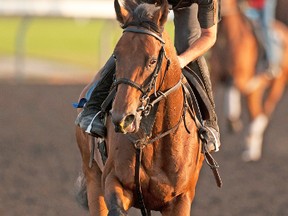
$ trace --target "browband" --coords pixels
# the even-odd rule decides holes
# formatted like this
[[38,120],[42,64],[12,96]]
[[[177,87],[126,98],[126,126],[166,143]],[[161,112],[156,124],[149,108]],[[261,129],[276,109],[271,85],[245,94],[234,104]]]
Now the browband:
[[149,30],[145,29],[141,29],[134,27],[128,27],[124,29],[123,32],[133,32],[138,33],[147,34],[152,36],[158,40],[163,44],[165,44],[164,40],[158,35],[155,33]]

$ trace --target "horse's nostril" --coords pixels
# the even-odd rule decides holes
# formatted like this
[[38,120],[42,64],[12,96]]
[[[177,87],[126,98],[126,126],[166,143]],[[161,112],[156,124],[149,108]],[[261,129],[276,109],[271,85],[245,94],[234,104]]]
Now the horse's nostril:
[[131,115],[126,116],[124,120],[124,128],[128,127],[131,123],[132,124],[135,119],[135,115],[133,114],[129,114]]
[[134,122],[136,118],[137,117],[133,114],[130,114],[126,116],[120,121],[118,120],[120,115],[114,115],[113,123],[114,123],[115,132],[118,133],[122,133],[126,134],[128,132],[132,132],[135,128]]

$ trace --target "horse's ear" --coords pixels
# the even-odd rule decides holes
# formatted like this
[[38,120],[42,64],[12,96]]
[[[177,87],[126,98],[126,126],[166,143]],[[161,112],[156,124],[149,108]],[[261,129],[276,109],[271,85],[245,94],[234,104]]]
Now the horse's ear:
[[155,14],[158,19],[157,24],[162,28],[163,28],[165,23],[166,23],[169,11],[169,7],[168,2],[167,0],[156,0],[155,3],[155,5],[160,7],[156,14]]
[[116,17],[119,22],[123,25],[127,22],[130,17],[130,12],[125,7],[121,6],[120,5],[118,0],[114,0],[114,6],[116,14]]

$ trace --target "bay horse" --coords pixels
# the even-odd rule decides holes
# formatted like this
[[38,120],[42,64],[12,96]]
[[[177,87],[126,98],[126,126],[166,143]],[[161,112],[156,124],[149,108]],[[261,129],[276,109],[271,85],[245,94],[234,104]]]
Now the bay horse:
[[185,100],[182,82],[185,82],[183,77],[174,46],[164,28],[169,10],[167,0],[152,4],[128,0],[121,5],[115,0],[114,5],[117,19],[123,28],[123,33],[115,47],[114,54],[116,65],[115,79],[112,90],[116,92],[110,113],[106,120],[108,136],[105,138],[107,159],[96,148],[95,152],[91,150],[97,141],[76,126],[76,135],[78,146],[81,152],[85,185],[87,191],[88,203],[90,215],[102,216],[106,215],[113,216],[127,215],[128,210],[132,207],[140,208],[143,215],[150,215],[151,210],[159,211],[166,216],[185,216],[190,215],[191,204],[194,198],[196,185],[205,156],[202,152],[202,143],[198,135],[196,124],[191,113],[185,111]]
[[213,80],[215,81],[215,76],[219,77],[224,80],[229,80],[229,84],[226,96],[226,112],[228,122],[232,131],[240,131],[242,124],[240,117],[241,113],[241,94],[246,99],[250,120],[245,142],[245,149],[242,155],[243,160],[248,161],[256,161],[261,158],[263,138],[266,129],[268,125],[269,119],[274,110],[276,105],[282,97],[287,82],[288,74],[288,35],[287,26],[277,21],[274,26],[278,36],[282,42],[283,52],[283,58],[281,66],[281,73],[276,77],[270,78],[263,72],[256,72],[256,68],[261,52],[251,24],[244,15],[240,9],[237,0],[222,0],[222,20],[219,24],[218,39],[211,51],[210,62],[213,67],[211,67],[211,76],[214,76]]

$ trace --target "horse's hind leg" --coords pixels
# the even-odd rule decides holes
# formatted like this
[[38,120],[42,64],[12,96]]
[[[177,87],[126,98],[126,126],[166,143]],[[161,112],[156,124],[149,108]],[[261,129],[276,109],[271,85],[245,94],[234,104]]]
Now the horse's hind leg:
[[[284,74],[282,74],[274,80],[271,87],[267,98],[264,103],[264,107],[263,110],[254,113],[253,120],[250,125],[249,132],[246,143],[246,149],[243,153],[243,159],[246,161],[255,161],[260,159],[262,152],[262,147],[264,132],[267,127],[268,123],[268,118],[274,110],[276,105],[280,99],[283,93],[286,83],[286,79]],[[256,101],[259,107],[262,101]],[[258,99],[262,98],[262,94]],[[257,105],[254,100],[255,107]]]
[[89,140],[90,136],[86,134],[78,127],[76,129],[76,136],[79,149],[81,153],[82,159],[82,168],[86,182],[87,192],[88,206],[90,215],[97,216],[107,216],[108,211],[105,203],[103,194],[101,186],[101,171],[95,161],[94,160],[92,166],[90,169],[89,164],[90,157]]
[[246,147],[242,155],[242,159],[245,161],[256,161],[260,159],[262,154],[262,148],[264,133],[266,128],[268,124],[268,117],[262,114],[258,116],[250,123],[249,128],[248,135],[246,138],[245,147]]
[[267,129],[268,121],[268,117],[265,115],[262,103],[263,99],[263,93],[267,86],[266,80],[263,79],[260,86],[252,92],[247,96],[247,103],[250,115],[250,120],[251,118],[250,124],[248,130],[248,134],[246,138],[245,146],[246,148],[242,155],[242,159],[245,161],[256,161],[260,159],[261,158],[262,150],[263,138],[266,127]]
[[286,84],[287,81],[285,73],[281,73],[273,82],[269,93],[267,99],[265,100],[264,107],[264,111],[267,116],[270,116],[273,112],[275,110],[275,106],[277,105],[283,94]]

